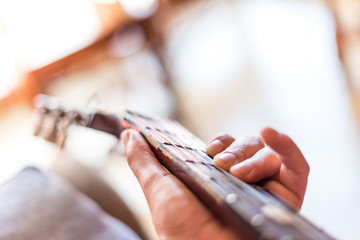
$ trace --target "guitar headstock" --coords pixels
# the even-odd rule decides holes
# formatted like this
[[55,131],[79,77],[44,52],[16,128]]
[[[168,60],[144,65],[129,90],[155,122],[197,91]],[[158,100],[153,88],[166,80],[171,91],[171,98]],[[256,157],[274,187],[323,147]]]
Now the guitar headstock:
[[65,147],[64,146],[67,135],[67,131],[70,125],[73,124],[84,126],[87,126],[91,120],[91,115],[72,110],[68,111],[61,107],[56,99],[52,97],[45,95],[37,95],[34,100],[35,110],[37,116],[37,120],[34,133],[35,136],[39,136],[50,142],[54,143],[61,148]]

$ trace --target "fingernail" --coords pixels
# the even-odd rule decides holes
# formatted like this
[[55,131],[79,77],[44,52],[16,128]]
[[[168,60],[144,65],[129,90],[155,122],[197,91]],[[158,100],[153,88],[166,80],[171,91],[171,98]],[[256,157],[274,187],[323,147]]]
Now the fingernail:
[[216,161],[220,161],[222,163],[226,165],[230,165],[234,163],[235,161],[235,155],[230,153],[223,153],[216,156]]
[[130,133],[131,135],[130,131],[125,131],[121,134],[121,138],[125,146],[126,147],[128,143],[130,138]]
[[220,140],[217,139],[215,140],[209,144],[208,143],[207,150],[210,151],[212,153],[217,153],[223,150],[224,145],[223,144]]

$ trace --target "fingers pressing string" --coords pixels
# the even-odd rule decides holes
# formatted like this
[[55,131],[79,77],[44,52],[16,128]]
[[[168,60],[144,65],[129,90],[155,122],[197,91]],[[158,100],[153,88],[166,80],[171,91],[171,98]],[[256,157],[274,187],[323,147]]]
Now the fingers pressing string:
[[230,173],[242,180],[247,182],[254,183],[272,176],[279,172],[281,166],[281,162],[276,154],[270,148],[266,147],[258,151],[255,155],[248,159],[231,167],[230,169]]
[[259,137],[248,137],[246,138],[241,138],[237,140],[236,140],[228,147],[222,152],[218,154],[214,157],[214,164],[228,171],[229,171],[232,166],[245,160],[251,157],[257,152],[265,146]]
[[207,145],[206,150],[209,155],[213,157],[217,154],[223,151],[234,142],[235,139],[229,135],[227,134],[222,134],[219,134],[210,141]]

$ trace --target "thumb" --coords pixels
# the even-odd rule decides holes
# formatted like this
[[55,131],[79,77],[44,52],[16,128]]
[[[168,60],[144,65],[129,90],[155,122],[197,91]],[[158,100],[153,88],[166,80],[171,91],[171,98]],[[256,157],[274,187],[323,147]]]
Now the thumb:
[[154,187],[165,176],[169,174],[161,165],[158,161],[143,137],[135,130],[131,129],[127,129],[122,132],[121,137],[126,149],[126,157],[130,167],[141,185],[146,196],[149,197]]

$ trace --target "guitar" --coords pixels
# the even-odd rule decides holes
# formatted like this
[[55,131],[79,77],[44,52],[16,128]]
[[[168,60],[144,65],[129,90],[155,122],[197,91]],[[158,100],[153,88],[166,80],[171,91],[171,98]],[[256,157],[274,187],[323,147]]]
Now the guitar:
[[137,129],[144,137],[162,165],[185,184],[219,219],[230,226],[246,239],[303,240],[307,239],[326,240],[333,238],[300,215],[292,207],[260,187],[243,182],[226,171],[214,166],[212,159],[205,151],[205,144],[199,139],[177,122],[166,118],[145,116],[134,112],[128,111],[121,117],[99,113],[85,113],[74,111],[65,111],[55,104],[49,104],[52,100],[45,96],[40,96],[37,107],[40,119],[34,134],[58,144],[62,148],[66,137],[66,129],[72,124],[83,126],[111,134],[118,138],[122,130],[129,128]]

